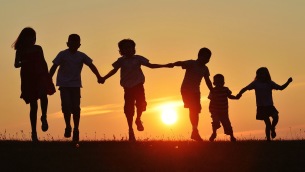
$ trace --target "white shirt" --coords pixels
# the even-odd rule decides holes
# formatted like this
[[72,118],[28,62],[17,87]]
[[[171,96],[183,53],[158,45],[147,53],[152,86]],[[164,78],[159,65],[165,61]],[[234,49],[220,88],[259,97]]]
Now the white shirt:
[[273,106],[272,89],[279,90],[280,88],[280,86],[274,82],[273,81],[267,82],[263,82],[256,80],[245,87],[248,91],[249,90],[255,89],[256,101],[257,106]]
[[141,69],[141,65],[144,65],[149,63],[149,60],[142,56],[138,55],[134,55],[133,57],[129,58],[128,58],[124,56],[117,59],[118,60],[111,65],[115,68],[121,68],[120,71],[120,83],[122,87],[131,88],[141,83],[144,83],[145,81],[145,77]]
[[78,51],[73,54],[67,49],[60,52],[59,53],[53,61],[54,64],[59,65],[59,69],[57,74],[57,78],[56,85],[62,87],[82,87],[81,78],[81,72],[83,65],[84,64],[88,65],[92,64],[92,59],[87,56],[87,55],[83,53]]

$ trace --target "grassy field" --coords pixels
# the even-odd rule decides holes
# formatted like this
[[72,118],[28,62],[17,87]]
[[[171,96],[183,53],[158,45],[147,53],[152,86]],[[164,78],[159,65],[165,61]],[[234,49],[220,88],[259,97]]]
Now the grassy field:
[[270,142],[262,141],[241,141],[233,143],[224,141],[213,142],[213,143],[205,141],[200,143],[191,141],[143,141],[132,143],[125,141],[95,141],[81,142],[77,145],[71,142],[50,141],[35,143],[24,141],[0,141],[0,171],[38,171],[42,172],[49,171],[207,171],[240,171],[244,172],[253,171],[253,172],[264,171],[274,172],[279,171],[305,171],[305,140],[299,141],[274,141]]

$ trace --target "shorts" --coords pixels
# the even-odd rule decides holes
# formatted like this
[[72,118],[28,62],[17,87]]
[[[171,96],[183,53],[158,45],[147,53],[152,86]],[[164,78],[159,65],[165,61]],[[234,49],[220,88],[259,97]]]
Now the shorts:
[[257,109],[256,119],[259,120],[263,120],[267,118],[277,116],[278,114],[278,113],[277,109],[273,106],[258,106]]
[[127,115],[132,115],[133,117],[135,110],[135,105],[137,109],[137,111],[145,111],[146,109],[147,104],[145,96],[145,92],[143,84],[142,83],[130,88],[124,88],[124,98],[125,102],[124,107],[124,113]]
[[62,109],[62,113],[64,114],[68,114],[79,115],[80,113],[80,97],[81,99],[80,91],[80,87],[61,87],[59,88],[60,92],[61,102]]
[[184,108],[188,108],[195,113],[200,113],[202,108],[201,105],[200,101],[201,95],[200,97],[200,92],[183,91],[181,91],[182,99],[184,103]]
[[219,124],[222,124],[224,131],[225,134],[229,135],[233,134],[233,131],[230,120],[229,121],[229,116],[227,111],[222,112],[220,111],[216,112],[211,112],[212,116],[211,114],[212,122],[212,126],[213,130],[216,130],[220,128],[222,126]]

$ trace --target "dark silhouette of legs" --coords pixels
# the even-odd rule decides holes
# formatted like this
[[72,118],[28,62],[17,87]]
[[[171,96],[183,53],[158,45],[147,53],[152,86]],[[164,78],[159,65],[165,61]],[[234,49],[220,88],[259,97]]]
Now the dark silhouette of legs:
[[41,95],[40,102],[42,115],[41,118],[42,125],[41,127],[44,132],[48,130],[47,114],[48,100],[47,95],[43,95],[42,97]]
[[269,117],[265,119],[264,120],[266,126],[265,131],[267,141],[270,141],[270,134],[271,126],[271,122],[269,118]]
[[37,101],[33,101],[31,102],[30,103],[30,119],[32,134],[32,140],[33,142],[37,142],[38,140],[36,128],[37,120],[37,112],[38,106]]
[[199,114],[198,112],[194,112],[191,108],[189,111],[189,115],[192,126],[192,130],[191,139],[195,140],[196,141],[203,141],[199,133],[198,128],[199,118]]
[[278,113],[277,113],[272,116],[271,131],[271,137],[273,138],[277,137],[276,136],[275,128],[278,122],[279,118]]

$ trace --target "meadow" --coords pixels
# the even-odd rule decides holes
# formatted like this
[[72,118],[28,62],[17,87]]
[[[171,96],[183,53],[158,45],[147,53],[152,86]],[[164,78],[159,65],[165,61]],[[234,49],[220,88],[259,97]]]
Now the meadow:
[[211,142],[205,141],[201,142],[187,141],[140,141],[136,142],[120,141],[82,141],[78,143],[63,141],[44,141],[37,143],[26,141],[0,140],[0,171],[102,171],[195,171],[240,171],[244,172],[259,171],[305,171],[305,140],[278,140],[269,142],[261,140],[246,140],[235,142],[221,141]]

